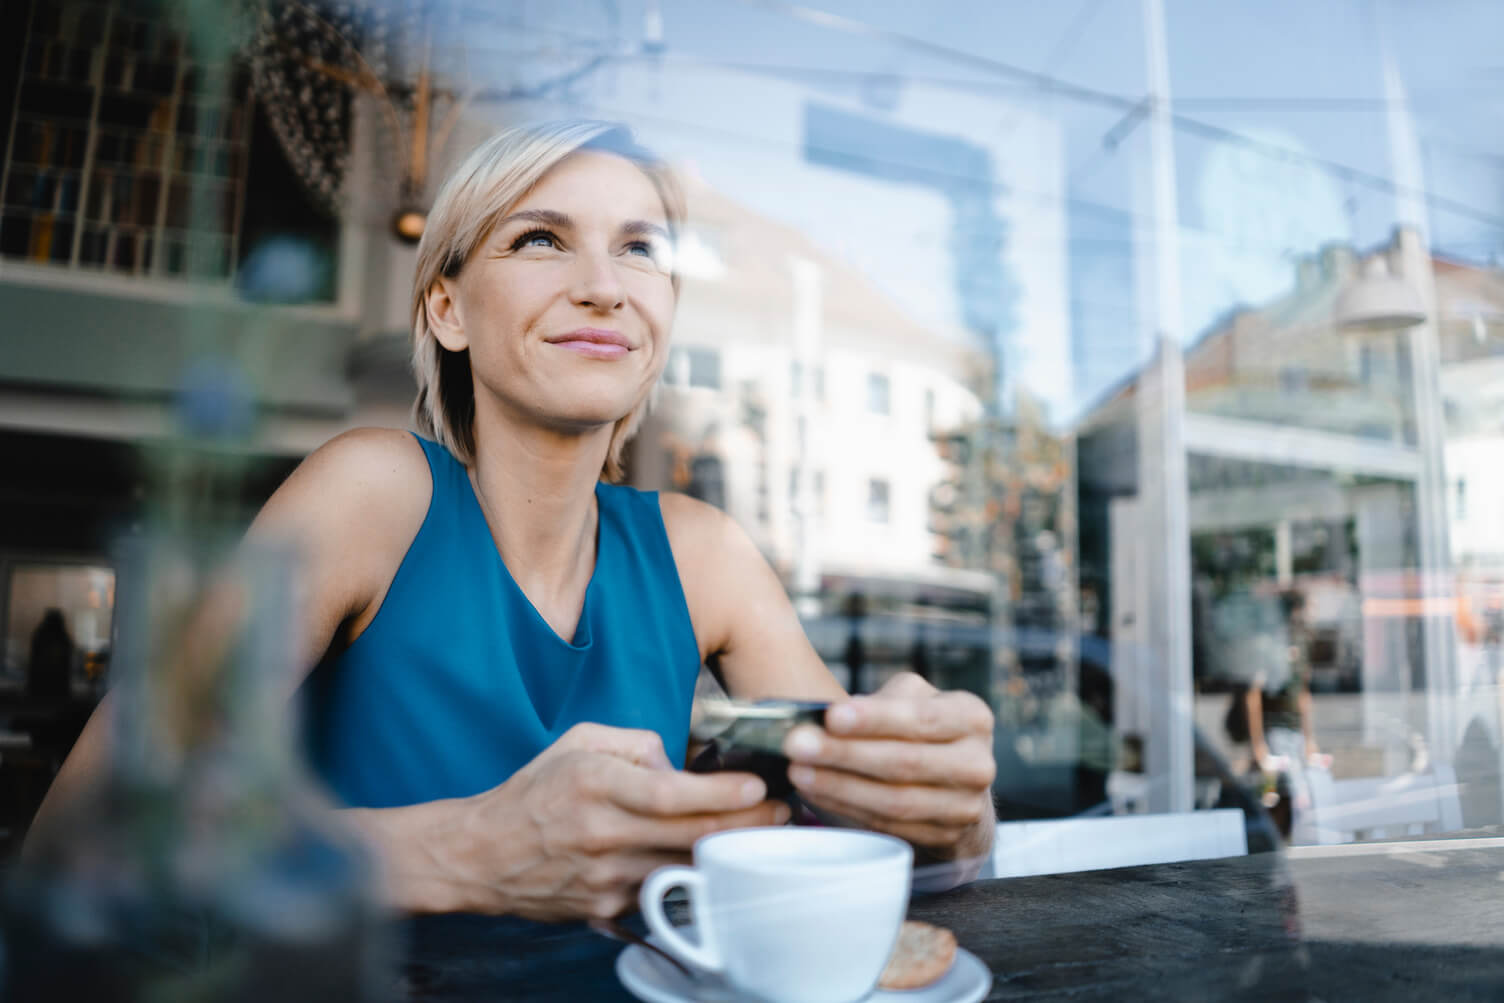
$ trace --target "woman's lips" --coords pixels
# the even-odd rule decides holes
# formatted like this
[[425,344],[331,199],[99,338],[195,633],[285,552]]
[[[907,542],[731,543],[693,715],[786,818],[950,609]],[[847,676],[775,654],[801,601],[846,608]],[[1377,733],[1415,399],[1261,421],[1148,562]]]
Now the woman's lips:
[[549,343],[572,351],[589,358],[606,359],[620,358],[632,350],[626,338],[617,332],[594,329],[581,329],[553,339],[549,339]]
[[618,343],[571,339],[549,342],[558,347],[562,347],[587,357],[602,359],[612,359],[619,358],[628,354],[629,350],[626,346]]

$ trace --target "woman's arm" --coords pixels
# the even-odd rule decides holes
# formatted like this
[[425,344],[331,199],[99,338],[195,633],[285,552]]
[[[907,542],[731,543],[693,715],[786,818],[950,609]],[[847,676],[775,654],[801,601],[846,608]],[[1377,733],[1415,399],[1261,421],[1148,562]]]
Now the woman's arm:
[[718,509],[683,495],[665,493],[659,496],[663,516],[703,662],[715,662],[731,695],[746,699],[774,698],[839,701],[848,695],[810,644],[779,579],[742,528]]
[[727,688],[738,698],[776,697],[832,701],[824,729],[796,729],[785,748],[795,762],[789,777],[806,800],[841,817],[906,838],[930,858],[971,862],[958,868],[957,878],[972,877],[986,860],[995,830],[990,788],[996,770],[992,752],[993,714],[980,698],[965,692],[942,693],[914,674],[900,674],[872,695],[849,698],[810,644],[781,583],[746,534],[725,513],[681,495],[663,495],[660,501],[703,658],[716,660]]
[[666,864],[686,864],[695,840],[723,829],[784,824],[790,816],[787,805],[766,800],[766,787],[760,779],[746,773],[693,774],[673,769],[656,732],[579,724],[498,787],[471,797],[379,810],[348,809],[344,814],[375,848],[387,902],[402,911],[507,913],[544,921],[613,917],[636,907],[638,886],[651,871]]

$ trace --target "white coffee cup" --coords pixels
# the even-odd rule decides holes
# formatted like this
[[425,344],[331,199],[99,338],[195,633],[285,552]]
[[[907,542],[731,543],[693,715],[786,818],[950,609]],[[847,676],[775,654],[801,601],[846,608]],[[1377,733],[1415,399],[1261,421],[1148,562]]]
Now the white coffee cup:
[[[792,1003],[850,1003],[871,994],[896,942],[907,909],[912,865],[912,847],[896,837],[848,829],[775,827],[733,830],[698,839],[693,850],[694,867],[661,867],[644,881],[639,900],[647,925],[661,948],[690,965],[723,976],[735,988],[764,998]],[[663,895],[675,886],[686,889],[698,942],[691,942],[664,915]]]

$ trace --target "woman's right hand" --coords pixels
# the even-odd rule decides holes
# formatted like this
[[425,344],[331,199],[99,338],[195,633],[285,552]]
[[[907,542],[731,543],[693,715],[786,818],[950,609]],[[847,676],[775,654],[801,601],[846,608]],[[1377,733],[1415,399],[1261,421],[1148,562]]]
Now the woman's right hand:
[[467,911],[514,914],[537,920],[610,918],[635,908],[640,882],[658,866],[688,862],[692,843],[705,834],[739,827],[784,824],[790,815],[787,804],[767,801],[764,782],[750,773],[690,774],[673,769],[657,733],[588,724],[577,725],[502,785],[482,794],[452,803],[457,813],[443,840],[441,866],[462,891],[460,908]]

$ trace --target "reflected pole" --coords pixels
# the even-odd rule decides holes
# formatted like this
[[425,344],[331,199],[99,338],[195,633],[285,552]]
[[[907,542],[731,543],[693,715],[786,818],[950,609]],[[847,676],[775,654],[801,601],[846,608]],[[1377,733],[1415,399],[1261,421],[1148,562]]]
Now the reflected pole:
[[1436,294],[1430,256],[1421,231],[1410,225],[1401,225],[1396,232],[1401,275],[1416,285],[1426,306],[1426,320],[1408,331],[1417,444],[1421,472],[1416,484],[1417,561],[1421,570],[1421,625],[1429,752],[1432,761],[1449,765],[1461,735],[1456,713],[1458,693],[1455,656],[1456,619],[1452,601],[1455,589],[1446,501],[1445,422],[1441,393]]
[[793,284],[792,359],[801,374],[799,387],[791,387],[796,429],[791,468],[794,472],[795,490],[792,500],[794,556],[792,590],[796,609],[805,617],[817,616],[820,611],[821,560],[819,535],[816,531],[817,505],[810,431],[813,421],[810,404],[820,361],[823,322],[821,270],[816,262],[797,256],[790,260]]
[[1148,77],[1150,195],[1154,229],[1148,264],[1153,276],[1153,321],[1148,331],[1150,345],[1138,395],[1138,480],[1145,589],[1143,604],[1146,671],[1137,677],[1149,690],[1145,767],[1150,782],[1149,807],[1154,812],[1182,812],[1194,809],[1193,707],[1190,620],[1190,558],[1184,425],[1185,398],[1176,182],[1163,0],[1142,0]]
[[1440,325],[1432,259],[1429,247],[1429,223],[1421,154],[1406,90],[1391,51],[1382,11],[1376,9],[1383,67],[1387,135],[1392,171],[1397,186],[1395,248],[1389,262],[1391,270],[1417,289],[1425,308],[1425,319],[1407,332],[1416,434],[1421,470],[1416,484],[1417,558],[1421,573],[1422,618],[1421,623],[1429,753],[1433,762],[1449,764],[1462,733],[1457,715],[1456,626],[1453,603],[1455,588],[1447,510],[1447,477],[1445,467],[1446,427],[1441,388]]

